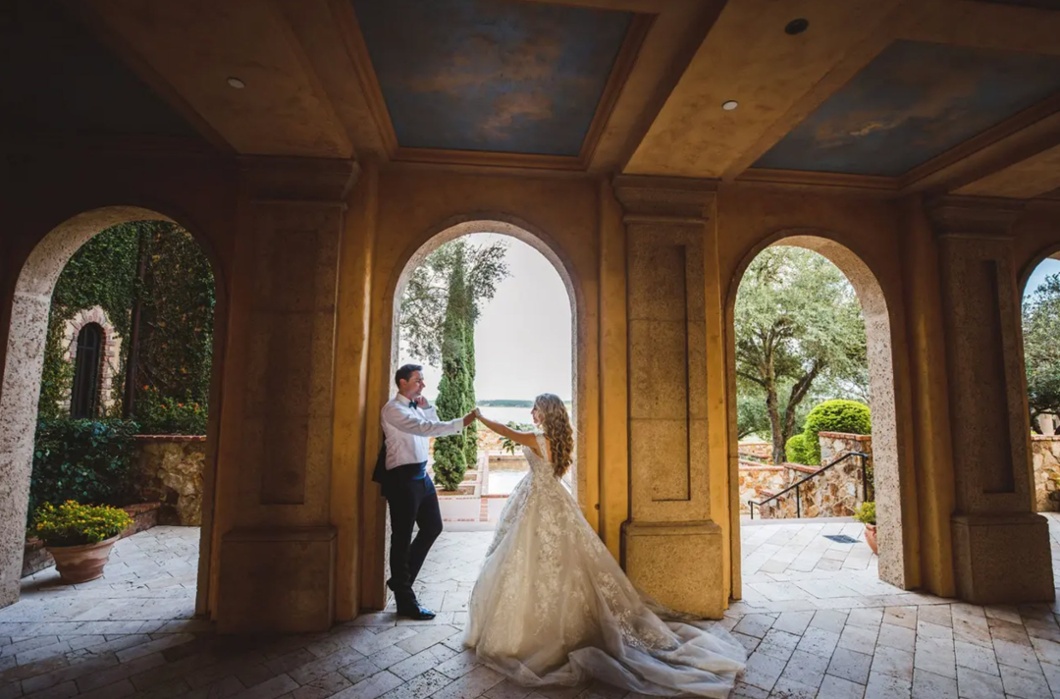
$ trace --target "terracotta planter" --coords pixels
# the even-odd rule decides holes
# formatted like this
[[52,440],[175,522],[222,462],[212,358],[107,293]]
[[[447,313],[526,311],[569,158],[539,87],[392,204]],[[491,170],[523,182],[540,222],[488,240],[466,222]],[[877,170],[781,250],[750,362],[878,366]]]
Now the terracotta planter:
[[878,554],[877,550],[876,525],[872,524],[865,524],[865,539],[873,553],[874,554]]
[[63,581],[69,584],[85,582],[98,578],[102,576],[104,567],[108,560],[113,545],[120,537],[116,536],[98,543],[75,546],[46,547],[55,560],[57,570]]

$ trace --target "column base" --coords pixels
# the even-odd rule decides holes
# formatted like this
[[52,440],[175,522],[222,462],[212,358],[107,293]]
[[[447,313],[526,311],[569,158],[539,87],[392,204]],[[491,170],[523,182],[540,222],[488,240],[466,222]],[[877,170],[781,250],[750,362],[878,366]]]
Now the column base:
[[334,619],[335,528],[330,526],[268,529],[237,529],[223,535],[221,545],[217,629],[219,633],[274,632],[297,633],[328,630]]
[[1052,559],[1047,519],[1032,513],[994,515],[956,515],[952,517],[954,544],[955,576],[959,598],[975,604],[1010,604],[1052,602],[1055,596],[1052,568]]
[[721,618],[727,605],[723,590],[722,541],[721,528],[711,521],[688,523],[644,523],[627,521],[622,527],[622,549],[627,575],[639,590],[670,609],[706,618]]

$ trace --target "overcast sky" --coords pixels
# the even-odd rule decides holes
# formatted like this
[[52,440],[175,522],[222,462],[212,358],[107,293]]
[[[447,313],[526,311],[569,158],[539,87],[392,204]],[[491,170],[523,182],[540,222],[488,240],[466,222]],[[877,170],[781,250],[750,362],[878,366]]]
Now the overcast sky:
[[[559,275],[551,263],[532,247],[512,237],[492,234],[474,234],[466,237],[473,243],[480,245],[502,240],[508,247],[507,260],[511,275],[500,284],[493,300],[486,303],[476,329],[476,395],[478,399],[532,399],[542,392],[553,392],[568,401],[572,396],[571,307],[567,292]],[[424,393],[432,401],[436,396],[441,373],[439,367],[425,367],[425,376],[428,386]],[[400,361],[422,363],[422,359],[410,356],[402,345]]]

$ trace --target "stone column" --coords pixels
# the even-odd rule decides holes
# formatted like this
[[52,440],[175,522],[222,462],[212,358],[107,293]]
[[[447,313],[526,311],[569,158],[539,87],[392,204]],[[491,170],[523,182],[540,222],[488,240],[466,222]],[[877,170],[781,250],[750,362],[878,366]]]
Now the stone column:
[[628,353],[630,516],[623,526],[622,551],[627,574],[640,589],[668,607],[704,616],[720,617],[725,607],[722,529],[711,519],[706,388],[707,361],[706,294],[704,246],[707,205],[714,199],[713,185],[702,181],[651,177],[618,177],[614,189],[624,209],[626,230]]
[[254,158],[242,161],[242,186],[231,312],[219,473],[219,524],[222,528],[217,619],[221,632],[269,631],[296,632],[328,629],[334,619],[335,533],[330,517],[333,405],[339,253],[343,233],[347,194],[356,173],[356,165],[348,161]]
[[929,211],[939,239],[955,482],[955,512],[952,518],[955,574],[959,598],[978,604],[1038,602],[1054,599],[1050,544],[1046,519],[1033,512],[1033,484],[1030,463],[1029,428],[1020,331],[1021,301],[1017,287],[1009,231],[1020,212],[1020,202],[949,197],[933,203]]

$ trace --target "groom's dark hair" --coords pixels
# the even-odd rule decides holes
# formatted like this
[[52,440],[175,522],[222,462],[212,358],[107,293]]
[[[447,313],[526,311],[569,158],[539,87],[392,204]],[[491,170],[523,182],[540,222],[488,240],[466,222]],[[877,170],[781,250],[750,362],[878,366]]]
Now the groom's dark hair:
[[395,384],[400,387],[400,381],[403,380],[408,381],[413,373],[417,371],[422,371],[423,366],[412,364],[405,364],[399,368],[395,374]]

